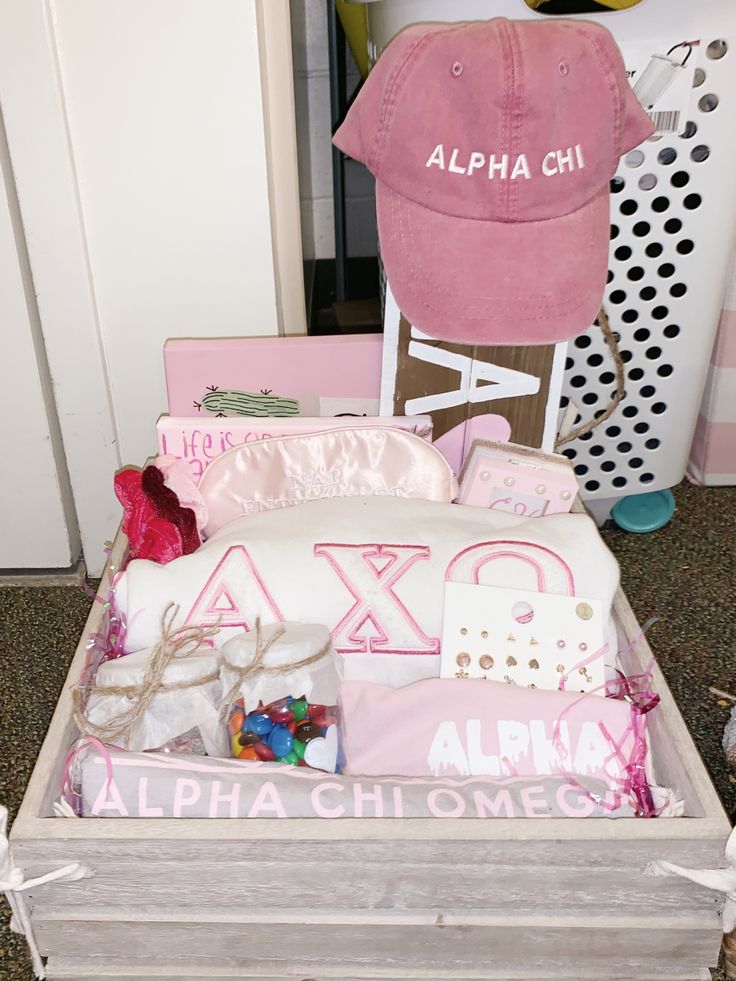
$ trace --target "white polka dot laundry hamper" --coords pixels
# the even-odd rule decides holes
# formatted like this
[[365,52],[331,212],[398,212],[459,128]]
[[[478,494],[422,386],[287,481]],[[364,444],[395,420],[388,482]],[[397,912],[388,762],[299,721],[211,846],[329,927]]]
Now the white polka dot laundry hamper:
[[[641,77],[649,61],[649,76],[669,70],[664,58],[687,61],[687,86],[671,107],[665,95],[656,104],[658,133],[623,159],[612,182],[610,270],[605,300],[612,328],[617,333],[627,373],[626,397],[609,420],[564,449],[574,465],[586,503],[601,520],[624,498],[670,488],[684,477],[730,270],[736,228],[736,4],[710,0],[642,0],[635,8],[580,15],[606,25],[621,46],[628,69],[631,57]],[[511,18],[546,18],[521,0],[371,0],[365,4],[370,55],[373,60],[392,37],[409,24],[421,21],[458,21],[503,16]],[[601,413],[615,392],[614,369],[597,326],[568,345],[562,405],[572,398],[585,419]]]

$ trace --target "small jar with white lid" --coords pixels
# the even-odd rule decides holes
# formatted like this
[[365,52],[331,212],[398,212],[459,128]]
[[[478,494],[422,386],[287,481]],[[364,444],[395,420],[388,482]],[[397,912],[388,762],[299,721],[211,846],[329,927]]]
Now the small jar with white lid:
[[283,763],[334,772],[340,768],[338,696],[341,682],[341,663],[332,646],[329,630],[320,624],[278,623],[256,628],[229,641],[222,648],[222,679],[232,756],[244,760]]
[[[86,732],[121,748],[131,751],[193,752],[216,757],[228,757],[228,738],[220,720],[222,685],[220,677],[220,652],[203,646],[182,657],[175,657],[168,661],[160,678],[145,696],[147,675],[150,682],[151,661],[158,649],[144,649],[107,662],[100,666],[83,711]],[[141,709],[140,702],[143,697],[145,706]]]

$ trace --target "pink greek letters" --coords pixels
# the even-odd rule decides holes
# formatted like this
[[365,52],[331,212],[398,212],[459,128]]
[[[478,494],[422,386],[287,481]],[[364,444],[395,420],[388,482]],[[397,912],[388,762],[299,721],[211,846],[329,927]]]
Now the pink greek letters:
[[251,629],[257,616],[263,616],[267,622],[280,621],[284,619],[245,547],[241,545],[234,545],[227,550],[196,599],[184,623],[203,625],[219,623],[221,627],[241,627],[246,631]]
[[429,559],[432,550],[426,545],[336,544],[321,543],[314,546],[314,556],[325,558],[345,586],[354,601],[332,632],[335,649],[341,653],[366,653],[439,654],[440,638],[427,636],[398,595],[395,588],[417,562]]
[[[517,587],[542,592],[555,592],[565,595],[575,596],[575,585],[572,571],[560,556],[550,549],[533,543],[500,540],[475,544],[457,554],[448,565],[445,575],[445,581],[478,583],[484,584],[483,568],[496,561],[509,563],[509,570],[518,577],[519,567],[526,567],[528,578],[527,583],[517,583]],[[495,572],[497,582],[499,570],[496,566]]]

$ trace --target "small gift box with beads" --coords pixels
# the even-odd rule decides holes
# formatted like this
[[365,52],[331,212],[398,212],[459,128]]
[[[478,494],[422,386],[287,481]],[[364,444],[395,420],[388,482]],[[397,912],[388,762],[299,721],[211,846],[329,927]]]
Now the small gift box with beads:
[[476,438],[473,443],[460,473],[458,503],[493,509],[529,517],[569,512],[577,493],[577,481],[569,460],[561,454],[545,453],[512,443],[496,443]]

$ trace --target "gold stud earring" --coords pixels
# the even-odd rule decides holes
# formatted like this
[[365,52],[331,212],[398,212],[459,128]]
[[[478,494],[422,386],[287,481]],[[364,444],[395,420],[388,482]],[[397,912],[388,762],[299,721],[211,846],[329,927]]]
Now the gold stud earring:
[[460,652],[456,657],[456,662],[461,668],[465,668],[470,664],[471,660],[470,655],[466,652]]
[[481,630],[481,636],[484,640],[485,639],[488,637],[488,632],[487,630],[483,630],[482,632]]
[[532,658],[528,663],[529,664],[529,668],[535,670],[539,669],[539,663],[537,659],[536,658]]
[[563,664],[558,664],[556,667],[557,672],[561,674],[565,673],[565,668]]
[[592,618],[594,614],[593,608],[588,603],[582,602],[576,606],[576,615],[581,619],[586,621]]
[[484,654],[479,659],[479,665],[483,670],[487,670],[491,669],[494,665],[494,660],[492,656],[488,654]]
[[529,646],[538,646],[538,641],[533,637],[532,637],[529,642]]
[[506,665],[510,667],[516,666],[517,662],[516,658],[511,655],[509,655],[506,660]]
[[468,633],[468,629],[465,627],[461,627],[460,629],[460,633],[461,635],[465,635]]
[[515,636],[511,633],[506,637],[507,642],[515,642],[516,640]]

